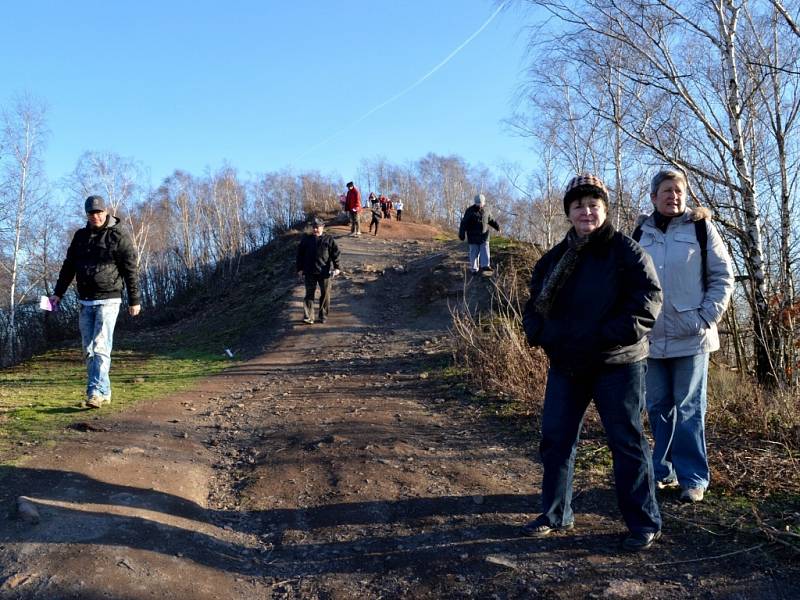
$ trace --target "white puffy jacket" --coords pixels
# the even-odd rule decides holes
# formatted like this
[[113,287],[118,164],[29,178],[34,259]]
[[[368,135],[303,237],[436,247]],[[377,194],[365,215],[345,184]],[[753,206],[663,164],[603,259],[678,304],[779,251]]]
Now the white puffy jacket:
[[[665,234],[657,228],[651,215],[640,224],[642,233],[639,243],[652,258],[663,292],[664,300],[662,310],[650,334],[650,358],[668,358],[689,356],[716,351],[719,347],[717,324],[726,309],[732,293],[734,280],[731,259],[717,229],[710,221],[710,212],[705,209],[688,210],[681,216],[672,218]],[[707,288],[703,287],[701,249],[695,233],[694,219],[703,218],[707,231]]]

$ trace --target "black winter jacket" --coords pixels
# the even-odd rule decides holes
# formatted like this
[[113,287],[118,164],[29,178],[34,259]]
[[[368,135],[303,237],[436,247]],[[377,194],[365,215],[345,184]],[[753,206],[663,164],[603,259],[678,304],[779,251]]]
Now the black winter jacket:
[[530,287],[530,298],[525,308],[523,322],[528,344],[542,347],[554,365],[571,370],[598,364],[629,364],[648,357],[647,333],[651,330],[661,309],[662,293],[651,259],[634,240],[614,230],[608,222],[602,227],[597,230],[580,254],[575,268],[558,293],[549,317],[544,317],[534,309],[535,302],[542,290],[545,281],[568,248],[566,238],[543,256],[534,267]]
[[486,208],[478,205],[471,205],[465,212],[460,223],[459,232],[459,239],[463,241],[465,238],[469,244],[481,244],[487,241],[489,237],[489,226],[499,231],[499,224],[492,217]]
[[334,269],[339,269],[339,249],[333,237],[324,233],[318,237],[313,235],[305,234],[299,243],[296,262],[296,271],[302,271],[304,275],[320,275],[325,278],[329,277]]
[[62,265],[54,292],[58,297],[63,297],[72,281],[76,277],[78,294],[80,300],[95,300],[121,298],[124,283],[128,296],[129,305],[133,306],[141,304],[138,280],[136,252],[128,235],[123,231],[120,220],[116,217],[109,215],[105,225],[99,229],[94,230],[87,226],[76,231],[67,252],[67,256]]

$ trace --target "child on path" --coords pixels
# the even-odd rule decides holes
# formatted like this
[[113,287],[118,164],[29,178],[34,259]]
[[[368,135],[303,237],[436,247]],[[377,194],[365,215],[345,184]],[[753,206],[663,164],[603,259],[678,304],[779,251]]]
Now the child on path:
[[372,231],[374,225],[375,232],[374,230],[374,236],[377,236],[379,224],[381,217],[381,211],[380,206],[377,200],[374,198],[370,208],[371,214],[371,221],[369,227],[369,232],[373,232]]

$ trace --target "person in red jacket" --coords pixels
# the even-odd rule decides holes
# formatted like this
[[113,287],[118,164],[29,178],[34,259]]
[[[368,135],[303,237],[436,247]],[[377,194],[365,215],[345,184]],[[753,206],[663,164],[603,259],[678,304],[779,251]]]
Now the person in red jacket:
[[351,236],[356,237],[360,236],[359,215],[361,208],[361,199],[359,190],[355,186],[352,181],[347,183],[347,192],[345,204],[345,208],[350,218],[351,230]]
[[380,207],[382,212],[383,218],[389,218],[388,209],[388,199],[385,195],[381,194],[379,198]]

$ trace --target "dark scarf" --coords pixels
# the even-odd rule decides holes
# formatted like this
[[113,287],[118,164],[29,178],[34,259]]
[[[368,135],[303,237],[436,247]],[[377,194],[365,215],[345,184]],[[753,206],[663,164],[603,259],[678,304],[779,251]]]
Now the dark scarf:
[[657,228],[665,234],[670,223],[674,216],[667,216],[663,215],[657,211],[653,212],[654,223]]
[[541,291],[534,305],[535,311],[545,317],[549,316],[559,292],[575,269],[584,249],[593,244],[606,242],[613,236],[614,228],[607,219],[598,229],[586,236],[580,238],[575,231],[574,227],[570,229],[565,238],[568,248],[559,260],[544,283]]

